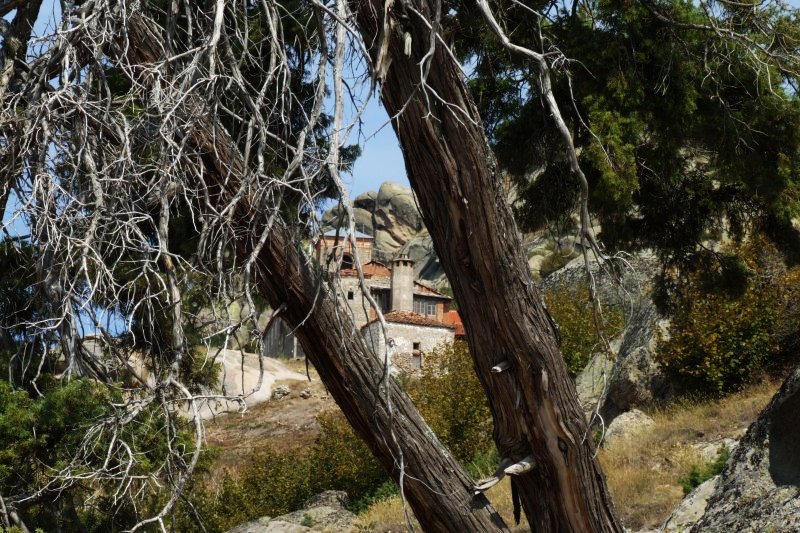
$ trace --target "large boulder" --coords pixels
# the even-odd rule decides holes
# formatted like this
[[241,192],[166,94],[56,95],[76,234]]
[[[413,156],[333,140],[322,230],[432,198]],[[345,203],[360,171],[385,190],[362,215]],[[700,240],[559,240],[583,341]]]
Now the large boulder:
[[347,494],[342,491],[326,491],[312,497],[304,503],[303,508],[297,511],[273,518],[265,517],[239,525],[228,531],[227,533],[291,533],[316,532],[353,532],[357,530],[356,524],[357,516],[345,508],[349,501]]
[[616,439],[627,438],[639,434],[653,427],[655,423],[651,417],[636,409],[618,415],[608,426],[605,435],[605,443],[610,446]]
[[[600,401],[600,412],[607,421],[632,408],[662,401],[672,394],[671,385],[655,359],[658,330],[666,328],[666,321],[659,315],[651,298],[652,280],[658,269],[658,261],[652,253],[644,252],[634,256],[610,261],[601,266],[593,257],[590,261],[590,269],[600,300],[605,305],[614,305],[624,309],[626,322],[625,329],[610,342],[614,355],[612,364],[604,360],[604,356],[595,356],[576,380],[580,398],[585,411],[597,404],[600,393],[604,393]],[[560,288],[569,288],[586,283],[585,261],[582,256],[571,261],[563,268],[543,279],[540,285],[543,290],[556,290]]]
[[588,419],[591,419],[591,415],[601,404],[603,394],[606,390],[608,377],[613,368],[614,363],[605,353],[596,353],[587,365],[577,377],[575,381],[576,389],[581,407]]
[[[446,278],[435,252],[431,238],[424,224],[411,189],[395,183],[384,182],[378,191],[370,191],[357,196],[353,201],[353,210],[357,230],[375,238],[373,253],[374,259],[387,263],[398,254],[405,254],[415,261],[415,276],[436,286],[446,283]],[[322,228],[326,231],[330,229],[344,227],[344,209],[337,205],[325,212],[322,218]]]
[[610,419],[630,408],[659,402],[670,396],[673,391],[671,384],[655,359],[657,340],[657,331],[666,327],[666,321],[661,319],[653,303],[647,298],[642,298],[633,308],[620,340],[620,347],[608,380],[607,392],[601,411],[606,419]]
[[688,495],[681,502],[675,509],[664,524],[661,530],[665,532],[685,532],[699,520],[703,515],[707,506],[707,502],[716,489],[718,484],[719,476],[714,476],[698,486]]
[[424,227],[423,221],[411,189],[392,182],[384,182],[378,192],[374,210],[376,248],[384,252],[395,253],[405,244],[422,231]]
[[759,417],[750,427],[736,448],[721,474],[717,485],[709,500],[702,518],[692,527],[691,532],[720,532],[734,531],[741,533],[768,531],[800,531],[800,422],[800,365],[788,378]]

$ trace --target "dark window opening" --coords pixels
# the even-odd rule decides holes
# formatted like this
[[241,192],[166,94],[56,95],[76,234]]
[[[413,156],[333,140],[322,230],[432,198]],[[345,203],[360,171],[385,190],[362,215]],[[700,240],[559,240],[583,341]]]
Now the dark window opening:
[[413,345],[413,350],[415,351],[419,351],[421,343],[419,342],[414,342]]
[[342,255],[342,259],[341,268],[344,269],[350,269],[354,268],[354,263],[352,254],[346,253]]
[[353,300],[354,298],[354,292],[353,290],[349,290],[347,294],[347,299],[349,300]]

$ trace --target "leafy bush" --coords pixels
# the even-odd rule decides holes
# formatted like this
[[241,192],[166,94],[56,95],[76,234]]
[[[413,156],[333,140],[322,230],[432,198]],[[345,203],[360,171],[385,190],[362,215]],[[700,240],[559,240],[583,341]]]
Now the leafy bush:
[[707,275],[693,274],[681,288],[675,307],[668,336],[661,334],[657,360],[685,392],[700,392],[718,395],[732,391],[755,379],[761,371],[788,358],[796,358],[798,346],[796,341],[800,316],[798,308],[800,269],[787,270],[776,257],[778,253],[762,239],[756,237],[734,250],[746,265],[749,278],[737,292],[709,284]]
[[[208,530],[224,531],[238,524],[266,515],[277,516],[296,510],[311,496],[328,489],[345,490],[354,502],[369,498],[389,479],[365,444],[353,431],[343,415],[339,411],[322,413],[318,418],[323,430],[311,446],[305,449],[281,450],[268,446],[256,453],[238,475],[226,474],[217,488],[213,489],[200,480],[188,493],[192,495],[192,503]],[[176,521],[180,524],[179,530],[193,531],[196,525],[195,518],[189,508],[182,506],[178,509]]]
[[692,302],[679,309],[672,320],[668,339],[662,339],[657,359],[685,390],[711,392],[719,394],[737,389],[750,380],[776,347],[772,339],[772,326],[776,319],[778,310],[774,293],[754,286],[747,289],[744,295],[738,298],[723,294],[707,294],[691,291]]
[[425,365],[421,378],[408,383],[408,391],[422,415],[437,435],[459,461],[466,462],[494,448],[491,437],[493,428],[491,415],[485,394],[474,370],[472,359],[467,344],[463,341],[457,341],[453,344],[443,345],[425,356]]
[[[254,455],[240,475],[225,475],[216,490],[198,481],[190,492],[193,505],[208,530],[225,530],[235,525],[264,515],[277,516],[299,508],[310,496],[329,489],[346,491],[351,499],[351,510],[358,512],[383,499],[397,494],[398,488],[374,458],[365,443],[354,432],[340,411],[322,413],[318,418],[322,432],[309,448],[283,451],[268,447]],[[482,475],[489,470],[489,464],[496,465],[497,459],[492,440],[492,421],[486,398],[474,372],[466,343],[459,341],[452,345],[445,345],[426,355],[426,366],[420,379],[406,381],[409,392],[428,423],[457,458],[466,463],[469,470]],[[189,508],[184,505],[176,513],[179,530],[192,530],[195,518]]]
[[688,474],[680,479],[679,482],[682,487],[685,496],[692,492],[694,489],[709,479],[721,473],[730,455],[730,450],[724,445],[720,450],[716,459],[711,463],[702,467],[693,466]]
[[[581,372],[591,358],[600,348],[594,320],[593,307],[586,287],[560,287],[556,289],[549,289],[544,292],[544,300],[551,315],[558,325],[562,340],[561,349],[571,375],[574,376]],[[601,302],[603,311],[602,316],[603,322],[602,326],[604,336],[609,339],[616,337],[622,330],[624,326],[624,318],[621,309],[617,306]]]

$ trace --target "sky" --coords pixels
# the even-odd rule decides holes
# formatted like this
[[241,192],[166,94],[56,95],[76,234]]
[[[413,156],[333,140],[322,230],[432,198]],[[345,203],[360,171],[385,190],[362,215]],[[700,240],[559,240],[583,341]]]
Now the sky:
[[351,197],[372,190],[377,191],[381,183],[388,181],[399,183],[408,186],[408,181],[405,170],[404,163],[398,140],[391,126],[388,122],[388,115],[384,108],[380,106],[377,98],[371,98],[362,116],[363,123],[362,132],[366,139],[362,144],[362,154],[357,160],[348,181],[351,188]]

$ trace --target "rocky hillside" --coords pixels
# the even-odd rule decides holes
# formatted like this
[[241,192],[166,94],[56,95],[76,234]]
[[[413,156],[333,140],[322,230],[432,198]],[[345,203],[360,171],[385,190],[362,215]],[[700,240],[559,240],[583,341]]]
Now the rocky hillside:
[[[385,181],[377,192],[370,191],[357,196],[353,201],[356,230],[375,237],[375,258],[386,263],[400,253],[406,254],[416,261],[415,271],[418,277],[437,287],[448,284],[435,251],[412,190],[402,185]],[[555,236],[545,231],[523,236],[524,245],[534,277],[543,277],[560,268],[580,254],[574,236]],[[343,220],[344,210],[337,205],[324,213],[322,220],[324,231],[344,226]]]
[[[387,263],[398,254],[406,254],[416,261],[415,272],[418,278],[425,280],[437,287],[447,282],[433,247],[432,241],[421,216],[412,190],[396,183],[384,182],[378,192],[370,191],[357,196],[353,201],[356,229],[375,238],[374,259]],[[344,226],[343,217],[345,211],[336,205],[323,215],[323,231]]]

